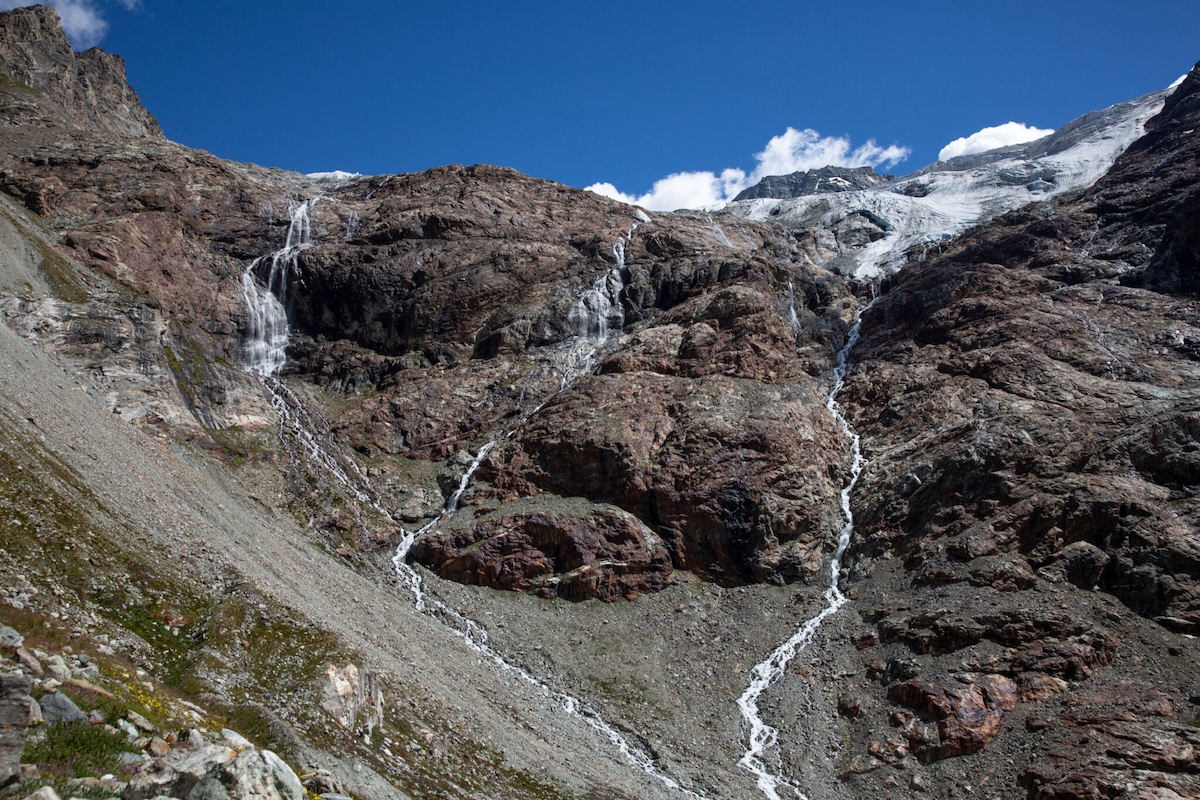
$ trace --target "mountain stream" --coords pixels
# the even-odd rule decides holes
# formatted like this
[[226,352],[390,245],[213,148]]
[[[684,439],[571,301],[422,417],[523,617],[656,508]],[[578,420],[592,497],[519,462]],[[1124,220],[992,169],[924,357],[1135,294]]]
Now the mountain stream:
[[[243,276],[242,292],[249,320],[244,369],[260,378],[280,419],[280,437],[293,459],[301,458],[320,467],[351,492],[356,499],[389,520],[395,520],[354,460],[340,449],[325,423],[307,410],[300,397],[276,377],[284,363],[289,329],[286,314],[287,283],[301,252],[312,246],[310,214],[315,199],[292,205],[285,247],[250,263]],[[625,760],[666,787],[696,800],[706,799],[683,786],[658,766],[653,756],[633,742],[578,698],[560,691],[503,656],[490,645],[487,629],[425,590],[422,576],[406,561],[412,546],[456,510],[474,475],[494,446],[540,410],[550,398],[545,398],[508,430],[498,433],[481,447],[461,476],[458,486],[432,519],[416,530],[401,529],[401,536],[391,559],[398,582],[412,593],[416,610],[430,614],[475,652],[492,662],[498,672],[506,673],[530,685],[555,702],[566,714],[580,718],[619,751]],[[625,237],[613,245],[614,265],[591,285],[571,307],[567,321],[573,339],[555,357],[560,376],[558,392],[564,391],[594,368],[598,354],[609,341],[610,332],[622,330],[624,317],[619,296],[624,287],[625,249],[639,223],[634,223]],[[269,258],[266,286],[260,285],[257,274]],[[650,219],[640,214],[643,223]]]
[[[862,309],[857,312],[845,342],[836,355],[832,387],[826,399],[826,406],[850,444],[851,461],[848,481],[840,491],[840,502],[844,523],[839,533],[836,548],[830,564],[829,580],[824,594],[825,606],[818,614],[805,621],[793,635],[752,668],[749,685],[736,702],[748,729],[747,749],[737,764],[755,776],[758,789],[770,800],[780,800],[778,789],[783,786],[803,800],[808,798],[796,785],[768,765],[765,754],[778,743],[778,730],[764,721],[760,715],[759,700],[763,693],[783,676],[790,662],[812,642],[823,622],[849,601],[839,586],[843,559],[854,532],[854,518],[851,506],[851,496],[866,462],[862,454],[860,438],[848,421],[837,398],[844,385],[848,372],[852,352],[860,337]],[[789,283],[789,297],[792,304],[788,317],[795,329],[799,326],[794,306],[794,289]]]

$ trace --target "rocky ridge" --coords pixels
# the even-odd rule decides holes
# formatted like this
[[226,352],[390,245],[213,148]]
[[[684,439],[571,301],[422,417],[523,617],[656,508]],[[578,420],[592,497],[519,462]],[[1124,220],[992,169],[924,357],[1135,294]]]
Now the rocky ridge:
[[877,175],[871,167],[852,168],[828,166],[810,170],[795,172],[787,175],[767,176],[753,186],[742,191],[734,198],[734,202],[764,198],[786,199],[822,193],[838,193],[872,188],[896,179],[891,175]]

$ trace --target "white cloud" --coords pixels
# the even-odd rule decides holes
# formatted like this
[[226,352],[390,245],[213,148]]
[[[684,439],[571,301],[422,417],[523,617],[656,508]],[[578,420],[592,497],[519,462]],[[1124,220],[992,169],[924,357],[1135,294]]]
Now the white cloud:
[[1020,123],[1008,122],[1001,125],[985,128],[969,136],[957,139],[946,145],[939,153],[938,159],[943,161],[954,157],[982,152],[1011,145],[1029,142],[1053,133],[1052,129],[1040,129]]
[[[91,0],[46,0],[47,4],[54,6],[59,14],[64,31],[76,49],[86,49],[96,45],[102,40],[108,28],[108,23],[103,19]],[[27,2],[20,0],[0,0],[0,12],[40,4],[39,2]],[[141,0],[120,0],[128,9],[133,7]]]
[[638,196],[621,192],[612,183],[597,183],[585,188],[609,198],[655,210],[669,210],[711,207],[726,204],[739,192],[769,175],[779,175],[831,165],[850,167],[868,166],[889,168],[908,157],[910,149],[895,145],[880,147],[873,139],[853,150],[848,137],[824,137],[812,129],[797,130],[789,127],[784,133],[771,139],[763,150],[755,155],[757,166],[749,175],[739,168],[726,168],[720,174],[704,171],[674,173],[655,182],[649,192]]

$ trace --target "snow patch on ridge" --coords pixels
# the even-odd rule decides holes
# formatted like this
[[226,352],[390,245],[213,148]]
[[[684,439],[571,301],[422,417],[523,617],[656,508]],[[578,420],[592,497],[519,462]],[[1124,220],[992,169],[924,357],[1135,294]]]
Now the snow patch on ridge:
[[852,215],[859,214],[881,221],[882,238],[856,248],[844,248],[822,265],[862,279],[876,278],[899,268],[909,248],[937,243],[997,215],[1052,195],[1088,187],[1109,170],[1118,156],[1144,132],[1144,124],[1162,108],[1168,89],[1082,116],[1052,134],[1027,143],[951,158],[884,185],[858,191],[807,196],[784,200],[764,198],[730,203],[725,212],[753,220],[776,222],[795,229],[827,229]]

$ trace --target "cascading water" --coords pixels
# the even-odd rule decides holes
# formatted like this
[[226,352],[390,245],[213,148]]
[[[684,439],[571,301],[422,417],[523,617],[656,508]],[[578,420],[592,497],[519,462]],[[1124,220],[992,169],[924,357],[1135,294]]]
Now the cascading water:
[[787,318],[789,325],[792,329],[794,335],[799,335],[802,329],[802,325],[795,306],[795,292],[793,283],[789,280],[788,287],[788,313]]
[[[309,212],[313,201],[305,201],[293,207],[285,247],[270,256],[256,259],[243,274],[242,292],[250,319],[244,368],[258,376],[271,395],[272,404],[280,419],[280,435],[293,458],[325,470],[360,502],[387,519],[396,521],[355,461],[340,450],[327,429],[305,407],[301,399],[275,376],[284,363],[288,334],[286,313],[287,281],[300,253],[312,245]],[[419,573],[406,562],[413,544],[455,511],[474,474],[499,440],[499,435],[482,446],[460,478],[459,484],[433,519],[414,531],[403,529],[391,562],[399,582],[413,593],[415,609],[429,613],[477,653],[491,661],[499,671],[511,674],[542,692],[568,714],[580,718],[612,744],[626,760],[667,787],[696,800],[705,800],[659,769],[653,757],[629,741],[593,709],[510,662],[490,646],[486,629],[439,599],[426,593]],[[560,391],[593,367],[594,357],[608,340],[610,328],[622,329],[624,318],[619,299],[625,265],[625,244],[632,235],[633,227],[626,238],[613,246],[616,263],[573,307],[570,322],[578,335],[561,369]],[[257,272],[268,257],[272,261],[265,287],[258,285]]]
[[[434,615],[473,650],[488,659],[501,671],[514,675],[552,699],[565,713],[580,718],[607,740],[633,765],[668,788],[697,800],[706,799],[685,787],[659,768],[651,755],[632,743],[596,711],[569,694],[559,691],[524,669],[511,663],[490,646],[487,630],[437,598],[426,593],[420,574],[407,563],[408,553],[417,541],[431,532],[441,521],[454,513],[475,472],[503,435],[499,434],[482,446],[465,471],[457,488],[434,518],[415,531],[404,530],[392,559],[398,580],[414,594],[414,607]],[[625,238],[613,244],[614,266],[598,279],[571,307],[567,323],[575,332],[574,340],[561,361],[559,391],[563,391],[594,367],[595,357],[608,341],[611,330],[621,330],[625,321],[619,295],[624,286],[623,275],[626,265],[625,248],[638,224],[634,224]],[[544,405],[544,401],[519,419],[525,421]],[[650,221],[642,214],[643,221]]]
[[[777,744],[778,730],[766,723],[760,716],[758,702],[763,692],[783,676],[788,664],[811,643],[822,623],[849,601],[840,588],[840,575],[843,559],[854,531],[854,518],[851,507],[851,495],[866,463],[861,451],[861,439],[849,423],[837,398],[846,380],[852,351],[860,337],[862,311],[858,311],[845,343],[836,356],[832,386],[826,400],[826,406],[839,425],[850,444],[851,457],[850,476],[840,493],[840,501],[844,522],[838,537],[836,550],[831,561],[829,581],[824,596],[826,606],[815,616],[806,621],[794,634],[751,670],[749,685],[736,702],[748,728],[748,746],[738,765],[755,775],[758,788],[770,800],[781,800],[777,790],[782,785],[803,800],[807,797],[797,786],[779,774],[771,771],[764,759],[766,751]],[[794,297],[790,315],[795,320]],[[789,283],[789,296],[794,291]]]
[[614,265],[603,275],[596,279],[589,290],[585,291],[569,310],[566,325],[575,332],[574,339],[562,360],[560,371],[560,391],[564,390],[595,367],[595,358],[608,341],[611,330],[621,331],[624,326],[624,314],[620,294],[624,289],[624,274],[626,267],[626,248],[639,224],[634,222],[624,238],[613,244]]
[[[315,200],[309,199],[292,206],[289,227],[284,247],[271,255],[255,259],[242,274],[242,295],[248,310],[248,332],[244,365],[247,371],[263,377],[276,375],[285,362],[289,331],[286,310],[288,279],[296,267],[300,253],[312,246],[310,212]],[[270,265],[265,286],[260,286],[257,275],[261,266],[269,257]]]

